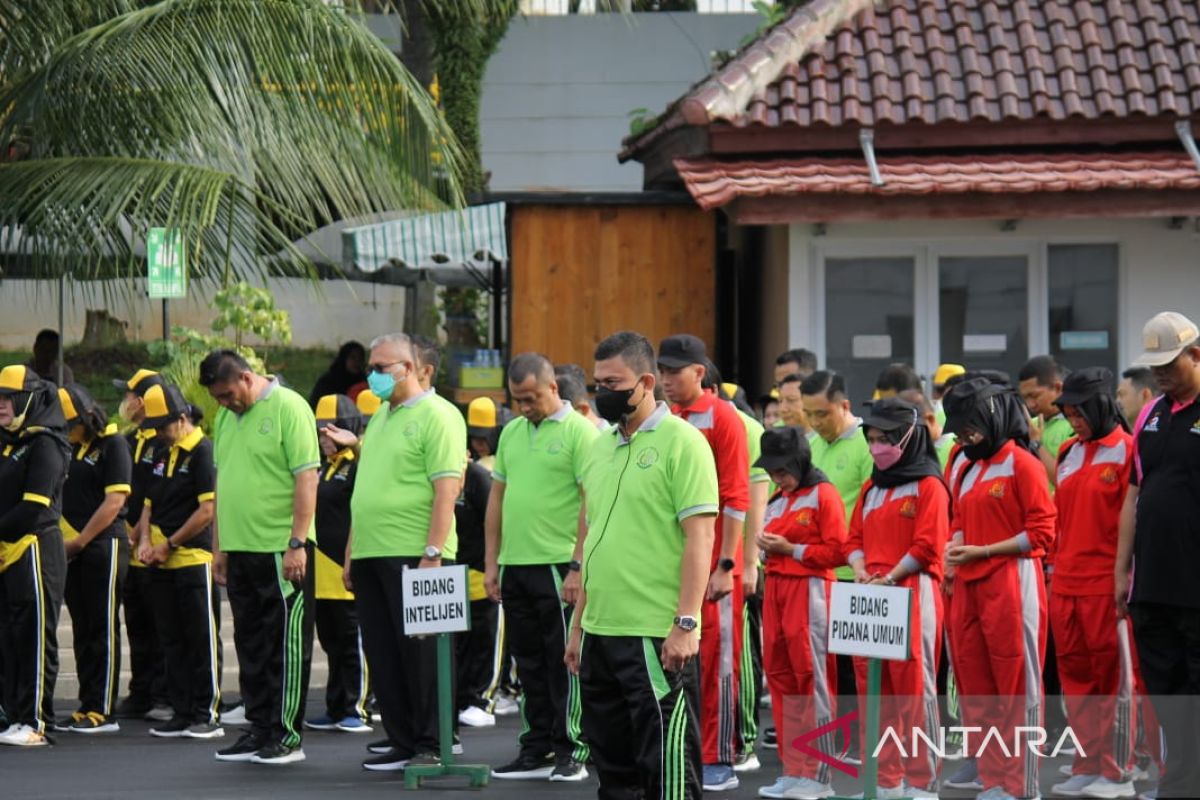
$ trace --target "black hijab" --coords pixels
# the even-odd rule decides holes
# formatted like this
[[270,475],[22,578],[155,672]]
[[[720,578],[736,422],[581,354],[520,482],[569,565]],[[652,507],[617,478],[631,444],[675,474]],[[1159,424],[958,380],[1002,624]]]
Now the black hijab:
[[1092,367],[1071,372],[1064,381],[1062,393],[1055,403],[1060,408],[1068,405],[1077,408],[1088,424],[1093,440],[1103,438],[1119,426],[1129,433],[1130,429],[1127,421],[1117,405],[1112,392],[1113,376],[1111,371],[1102,367]]
[[350,371],[347,363],[352,353],[357,352],[361,357],[361,363],[365,365],[368,355],[362,344],[356,341],[349,341],[342,345],[330,366],[317,380],[310,394],[310,405],[314,408],[321,397],[331,394],[347,394],[350,388],[366,379],[365,372]]
[[982,435],[983,439],[976,445],[963,445],[962,451],[970,461],[984,460],[996,454],[1010,439],[1026,450],[1032,451],[1030,436],[1028,413],[1022,400],[1010,386],[993,382],[986,377],[977,377],[957,383],[945,396],[944,405],[947,415],[946,430],[959,436],[968,428]]
[[863,423],[863,435],[869,427],[882,432],[890,444],[899,445],[908,435],[908,440],[904,445],[903,454],[898,462],[886,470],[874,466],[871,478],[873,485],[886,489],[906,484],[930,476],[942,479],[942,471],[932,437],[916,406],[898,397],[892,397],[874,402]]
[[769,471],[783,469],[797,479],[800,488],[810,488],[822,482],[829,482],[828,477],[812,464],[811,448],[803,431],[793,426],[767,429],[761,437],[761,454],[753,466],[760,467]]

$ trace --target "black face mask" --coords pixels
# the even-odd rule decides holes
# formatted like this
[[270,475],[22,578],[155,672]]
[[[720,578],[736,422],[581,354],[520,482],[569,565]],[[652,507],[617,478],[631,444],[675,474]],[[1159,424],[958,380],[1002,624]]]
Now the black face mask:
[[610,389],[603,386],[598,387],[595,398],[595,405],[597,413],[604,419],[610,423],[615,424],[619,423],[621,419],[636,410],[636,406],[629,403],[637,386],[621,390]]

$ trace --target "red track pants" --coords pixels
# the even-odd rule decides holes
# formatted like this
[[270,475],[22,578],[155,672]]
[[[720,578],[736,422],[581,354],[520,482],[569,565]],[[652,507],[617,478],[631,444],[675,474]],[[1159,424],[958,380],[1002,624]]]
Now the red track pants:
[[743,591],[740,576],[735,576],[733,592],[719,601],[713,602],[706,599],[702,606],[702,627],[699,656],[700,660],[701,738],[703,764],[732,764],[739,750],[737,739],[740,721],[739,680],[744,621],[743,606]]

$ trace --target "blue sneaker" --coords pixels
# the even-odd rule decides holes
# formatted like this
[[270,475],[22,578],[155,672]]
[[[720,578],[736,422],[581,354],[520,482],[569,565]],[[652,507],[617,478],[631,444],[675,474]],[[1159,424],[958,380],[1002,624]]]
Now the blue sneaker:
[[337,722],[327,715],[323,715],[310,720],[305,720],[304,725],[307,729],[322,731],[331,731],[337,729]]
[[942,783],[947,788],[982,791],[983,785],[979,779],[977,765],[975,759],[965,759],[958,769]]
[[338,731],[350,733],[368,733],[373,732],[373,727],[364,722],[363,720],[355,716],[348,716],[340,721],[334,726]]
[[724,791],[739,788],[739,780],[731,765],[725,764],[705,764],[703,768],[703,774],[702,783],[704,791]]

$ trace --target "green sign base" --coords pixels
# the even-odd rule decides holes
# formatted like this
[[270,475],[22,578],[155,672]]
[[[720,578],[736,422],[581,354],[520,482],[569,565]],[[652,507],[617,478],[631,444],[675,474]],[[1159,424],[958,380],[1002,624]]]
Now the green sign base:
[[[878,765],[874,753],[878,745],[880,730],[880,700],[882,663],[880,659],[870,658],[868,662],[865,739],[862,745],[863,782],[864,790],[863,794],[858,796],[865,800],[874,800],[876,794]],[[851,800],[838,797],[830,800]]]
[[437,634],[439,728],[441,755],[441,763],[432,765],[413,765],[404,770],[404,784],[406,789],[421,788],[424,779],[442,777],[468,777],[471,788],[481,788],[487,785],[491,770],[487,765],[454,765],[452,728],[454,711],[451,695],[451,634]]

